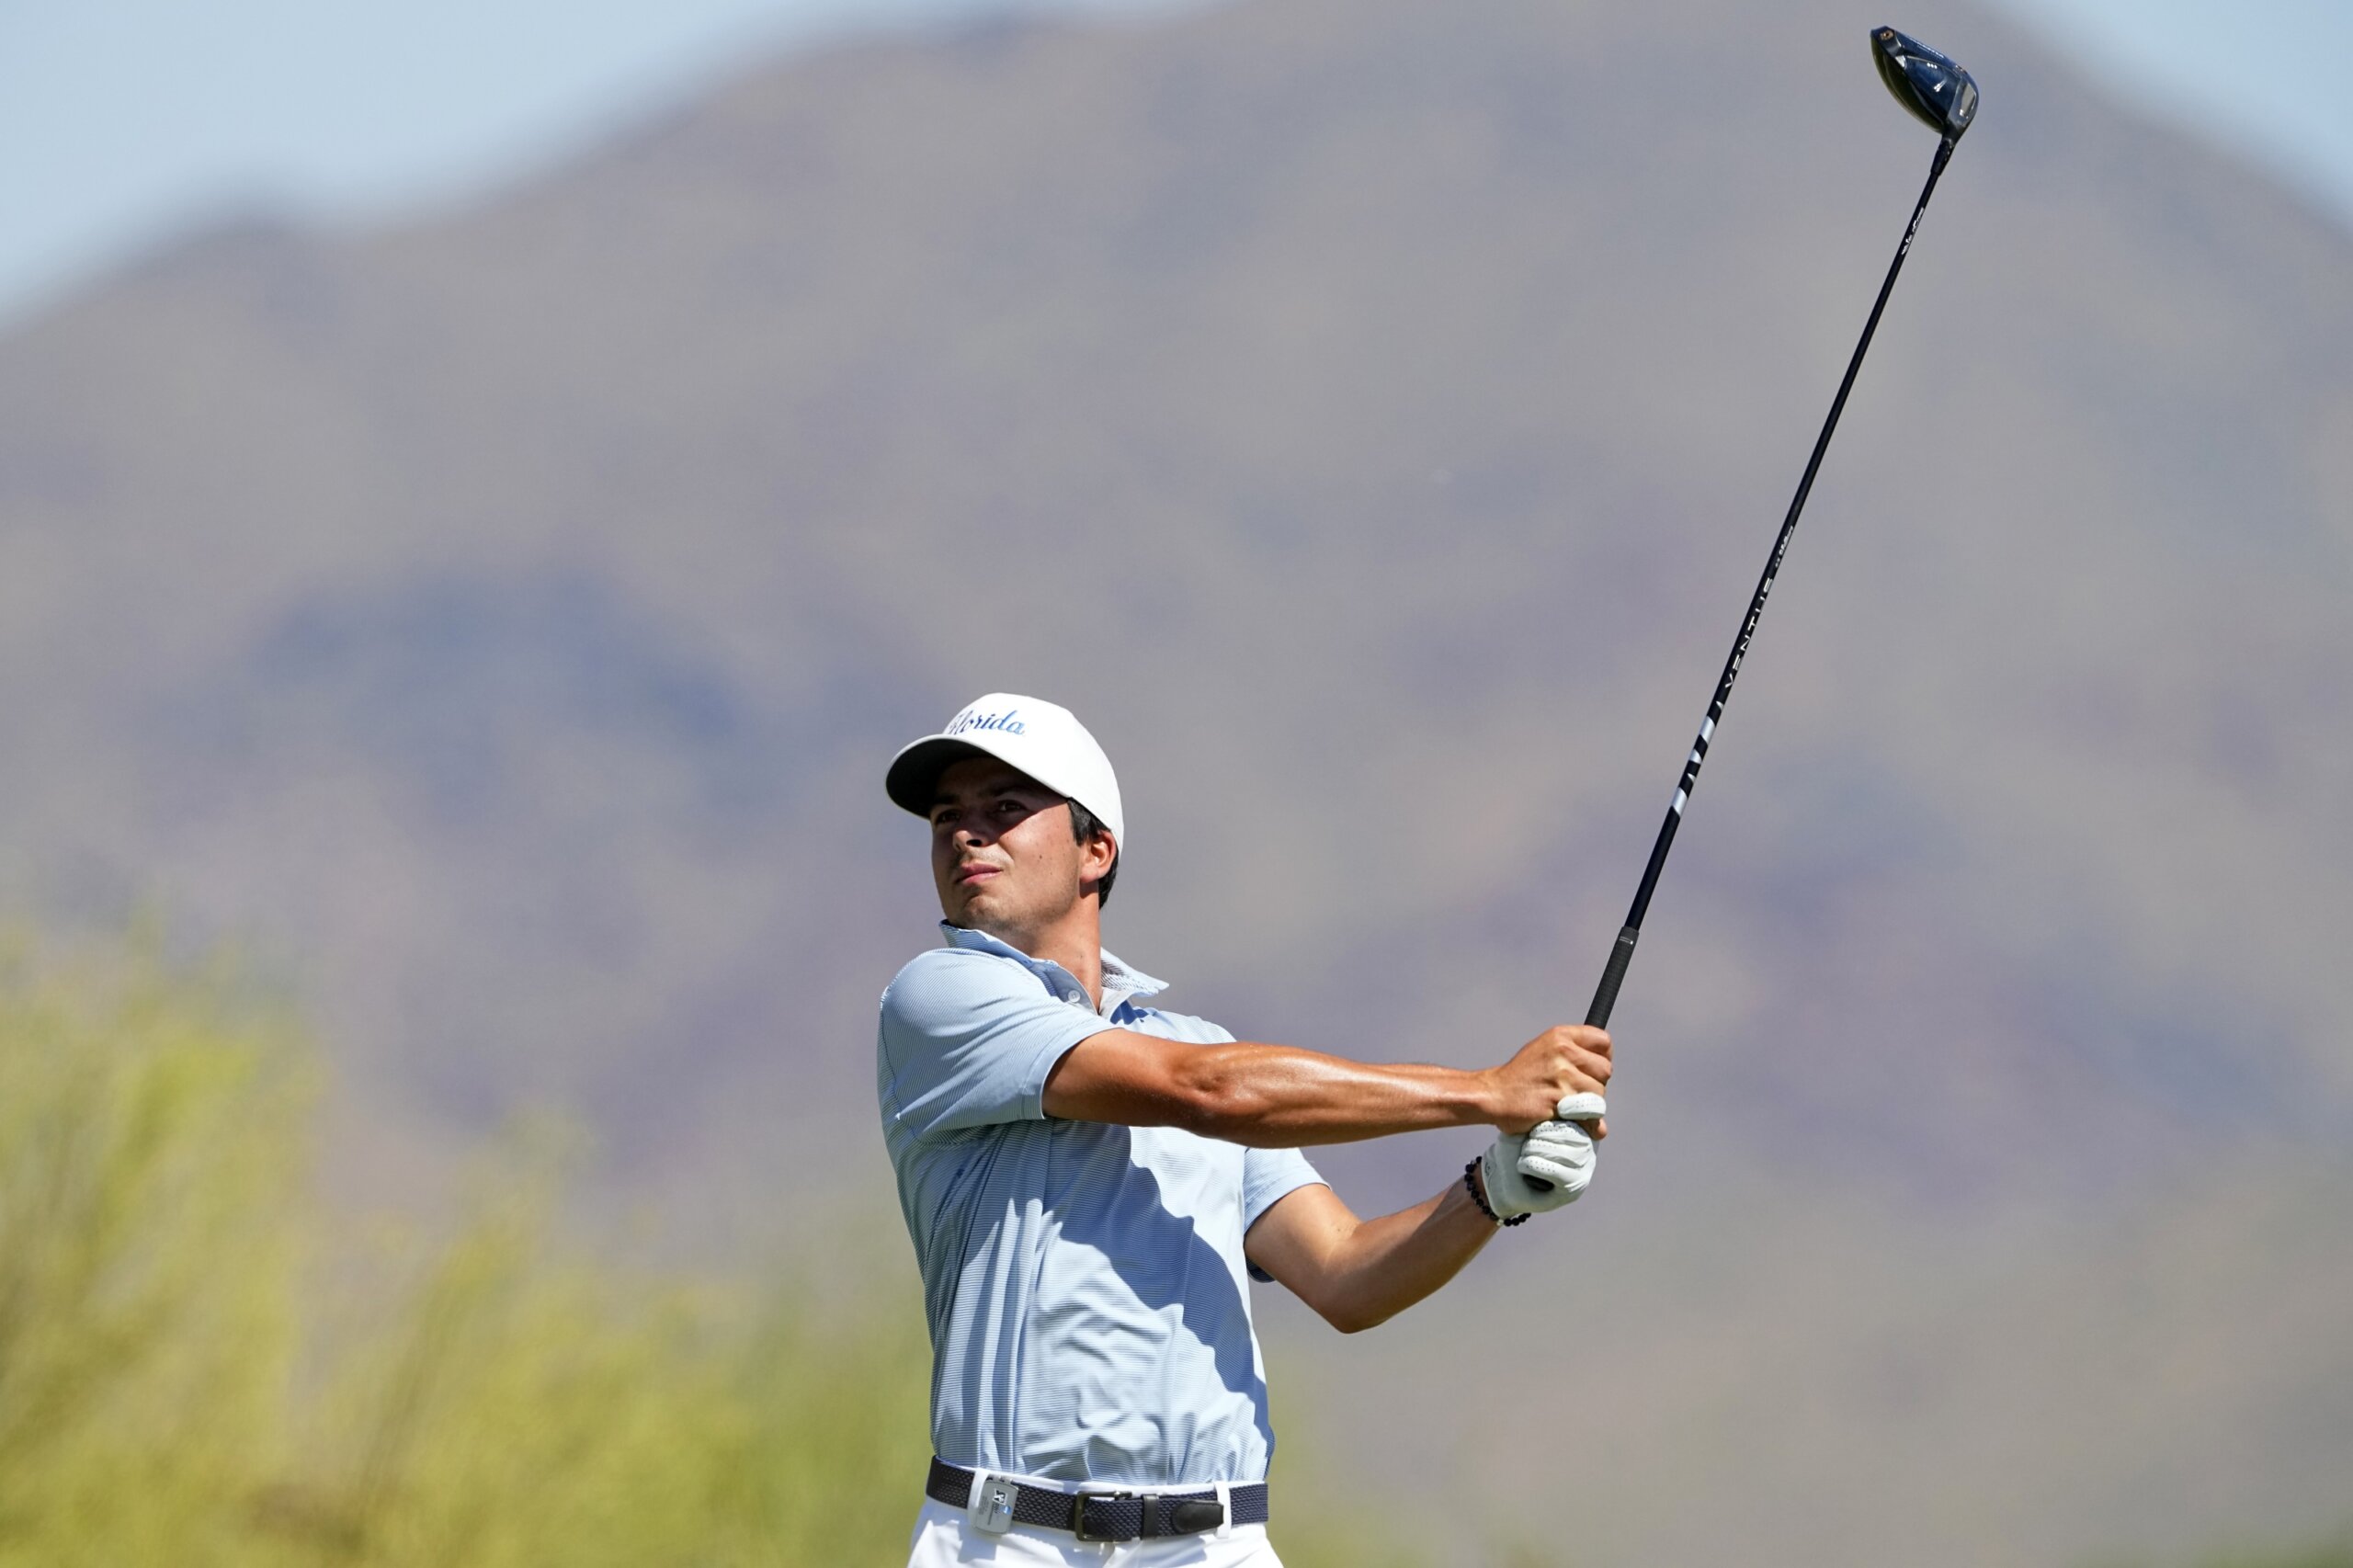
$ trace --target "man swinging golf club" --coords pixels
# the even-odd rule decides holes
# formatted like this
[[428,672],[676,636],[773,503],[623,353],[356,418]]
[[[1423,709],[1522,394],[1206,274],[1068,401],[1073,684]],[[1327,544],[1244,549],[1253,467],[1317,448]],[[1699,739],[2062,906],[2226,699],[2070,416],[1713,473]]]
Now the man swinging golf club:
[[[1282,1283],[1344,1333],[1375,1325],[1442,1287],[1503,1226],[1573,1201],[1590,1181],[1611,1063],[1608,1036],[1586,1025],[1552,1028],[1491,1069],[1372,1064],[1279,1045],[1238,1042],[1220,1027],[1149,1005],[1163,985],[1102,949],[1099,921],[1128,839],[1110,762],[1074,715],[1047,701],[998,692],[897,754],[885,778],[890,799],[927,820],[945,943],[902,968],[881,1001],[877,1080],[882,1126],[922,1277],[933,1353],[932,1462],[909,1565],[1099,1563],[1121,1541],[1121,1567],[1274,1568],[1266,1474],[1274,1442],[1245,1277]],[[1297,1148],[1473,1124],[1499,1130],[1492,1147],[1427,1202],[1378,1219],[1358,1220]]]
[[[1941,138],[1929,173],[1779,531],[1583,1027],[1555,1027],[1487,1071],[1369,1065],[1306,1051],[1240,1042],[1216,1026],[1145,1005],[1163,986],[1102,950],[1098,926],[1128,836],[1109,761],[1074,716],[1036,699],[993,693],[898,755],[885,779],[892,800],[928,819],[947,945],[910,961],[882,996],[878,1071],[882,1125],[922,1273],[934,1353],[932,1466],[910,1566],[1095,1562],[1122,1541],[1121,1568],[1269,1568],[1265,1475],[1273,1442],[1245,1275],[1281,1282],[1344,1332],[1374,1325],[1443,1286],[1500,1226],[1574,1200],[1590,1179],[1610,1067],[1608,1019],[1682,812],[1824,453],[1938,179],[1980,104],[1975,80],[1953,61],[1889,27],[1871,30],[1873,62],[1890,92]],[[1297,1147],[1478,1123],[1502,1134],[1459,1182],[1415,1208],[1360,1221],[1318,1177]]]

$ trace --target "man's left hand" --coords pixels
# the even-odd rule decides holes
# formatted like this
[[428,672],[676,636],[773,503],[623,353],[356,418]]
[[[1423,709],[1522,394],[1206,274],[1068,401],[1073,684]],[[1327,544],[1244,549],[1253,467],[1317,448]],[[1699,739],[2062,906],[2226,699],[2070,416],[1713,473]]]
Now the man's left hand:
[[1555,1108],[1556,1119],[1532,1129],[1515,1167],[1519,1176],[1548,1183],[1569,1202],[1581,1195],[1593,1177],[1597,1157],[1596,1144],[1607,1107],[1603,1096],[1583,1092],[1564,1096]]
[[1556,1108],[1557,1119],[1540,1124],[1524,1135],[1500,1135],[1483,1158],[1480,1175],[1489,1203],[1499,1218],[1552,1210],[1575,1200],[1591,1182],[1596,1158],[1593,1138],[1586,1123],[1597,1120],[1607,1108],[1601,1096],[1580,1093],[1563,1097]]

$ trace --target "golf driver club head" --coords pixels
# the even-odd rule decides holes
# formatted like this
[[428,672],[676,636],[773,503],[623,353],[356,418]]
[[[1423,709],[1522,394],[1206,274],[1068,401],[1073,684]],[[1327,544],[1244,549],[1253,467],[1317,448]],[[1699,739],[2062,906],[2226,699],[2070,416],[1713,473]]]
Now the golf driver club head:
[[1873,62],[1889,90],[1906,109],[1949,141],[1957,142],[1972,121],[1979,99],[1978,88],[1970,74],[1952,60],[1888,26],[1871,30]]

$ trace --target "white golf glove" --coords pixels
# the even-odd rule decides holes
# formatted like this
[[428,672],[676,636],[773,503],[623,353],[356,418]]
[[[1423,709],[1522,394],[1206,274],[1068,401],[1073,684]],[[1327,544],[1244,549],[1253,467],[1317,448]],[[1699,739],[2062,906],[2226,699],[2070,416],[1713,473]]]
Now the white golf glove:
[[[1499,1135],[1482,1160],[1481,1176],[1489,1203],[1500,1220],[1554,1210],[1575,1200],[1591,1182],[1597,1155],[1586,1123],[1606,1114],[1604,1096],[1589,1093],[1564,1096],[1556,1107],[1557,1119],[1541,1123],[1524,1135]],[[1529,1176],[1549,1184],[1549,1189],[1533,1185]]]

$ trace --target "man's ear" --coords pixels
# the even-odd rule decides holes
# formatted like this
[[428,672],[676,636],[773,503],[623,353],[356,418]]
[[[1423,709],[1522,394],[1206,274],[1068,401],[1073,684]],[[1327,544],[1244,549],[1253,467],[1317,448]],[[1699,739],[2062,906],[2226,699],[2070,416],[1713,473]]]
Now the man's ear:
[[1102,881],[1111,871],[1116,863],[1118,849],[1116,841],[1108,831],[1098,830],[1080,846],[1082,858],[1080,877],[1081,890],[1093,890],[1100,897]]

